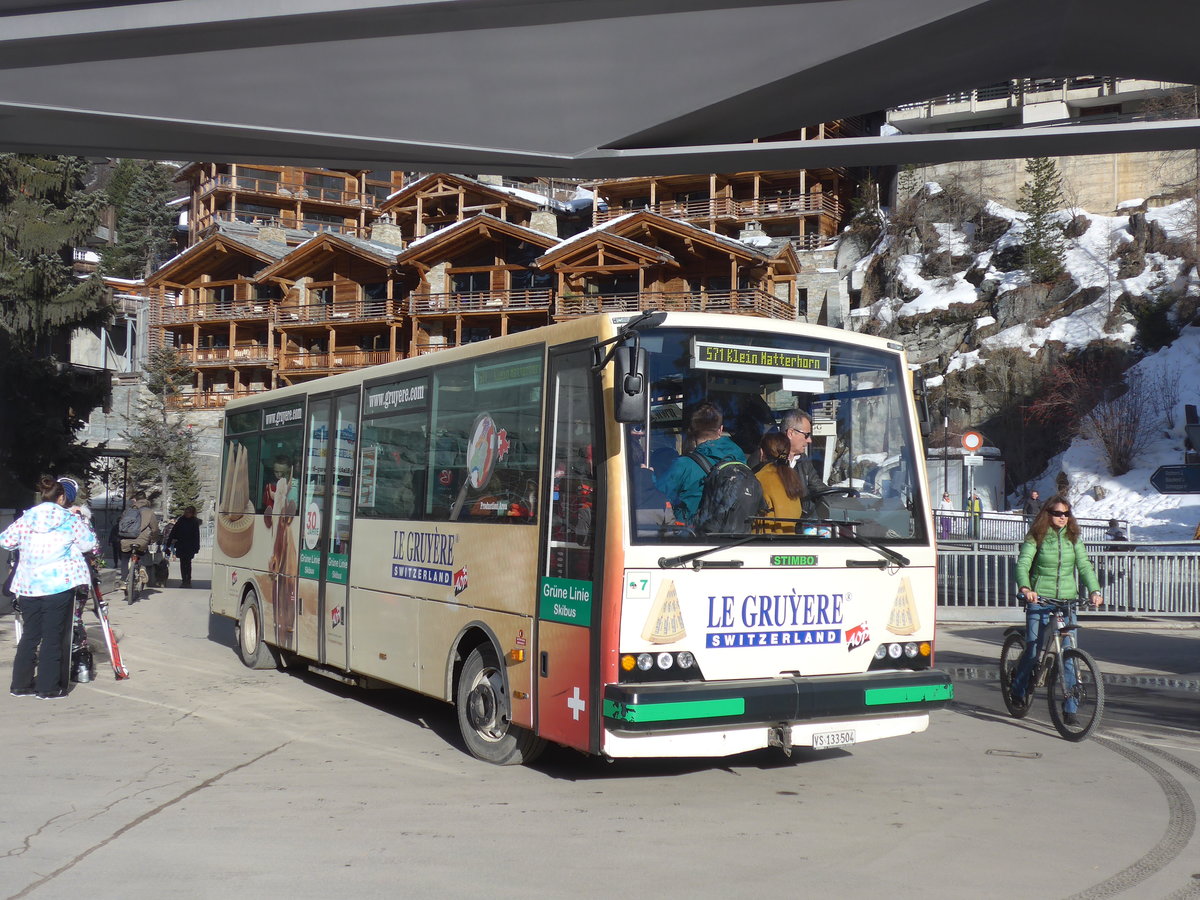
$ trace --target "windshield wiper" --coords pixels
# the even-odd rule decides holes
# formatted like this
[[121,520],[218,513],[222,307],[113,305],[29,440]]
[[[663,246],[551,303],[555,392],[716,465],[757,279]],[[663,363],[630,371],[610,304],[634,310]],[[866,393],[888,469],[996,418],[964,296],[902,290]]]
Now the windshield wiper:
[[[910,559],[894,550],[872,539],[852,533],[843,535],[855,543],[875,551],[901,567],[906,567],[910,565]],[[848,565],[853,562],[848,560]]]
[[661,568],[674,568],[692,562],[694,569],[707,568],[740,568],[744,564],[742,560],[734,560],[711,562],[704,563],[699,561],[704,556],[739,546],[761,537],[761,535],[753,534],[746,537],[692,553],[675,557],[661,557],[658,562]]

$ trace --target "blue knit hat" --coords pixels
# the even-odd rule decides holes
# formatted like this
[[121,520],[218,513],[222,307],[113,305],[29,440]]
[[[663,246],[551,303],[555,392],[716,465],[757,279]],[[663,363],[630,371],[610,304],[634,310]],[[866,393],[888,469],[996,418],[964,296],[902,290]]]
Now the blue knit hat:
[[68,505],[73,504],[78,493],[78,484],[74,479],[67,477],[57,479],[59,484],[63,487],[66,500]]

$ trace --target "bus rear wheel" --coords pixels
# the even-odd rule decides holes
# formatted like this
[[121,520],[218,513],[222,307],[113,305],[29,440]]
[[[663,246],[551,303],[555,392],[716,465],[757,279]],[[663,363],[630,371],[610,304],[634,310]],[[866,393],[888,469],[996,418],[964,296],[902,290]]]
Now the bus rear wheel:
[[460,731],[469,751],[479,759],[499,765],[516,765],[531,762],[544,750],[545,742],[530,731],[511,722],[511,707],[502,672],[493,650],[486,645],[474,648],[466,659],[459,676],[456,705]]
[[238,655],[245,666],[252,669],[268,669],[277,667],[275,657],[263,639],[261,608],[255,593],[251,590],[243,601],[239,611],[236,640]]

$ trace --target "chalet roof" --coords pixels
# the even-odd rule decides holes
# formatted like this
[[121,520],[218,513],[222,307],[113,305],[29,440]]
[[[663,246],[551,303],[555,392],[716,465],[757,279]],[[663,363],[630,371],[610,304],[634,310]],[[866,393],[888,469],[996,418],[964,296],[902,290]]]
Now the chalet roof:
[[309,262],[314,255],[323,253],[328,249],[334,249],[353,254],[386,267],[395,263],[398,255],[402,252],[402,248],[391,245],[350,236],[330,233],[321,233],[291,250],[280,260],[259,273],[259,277],[285,276],[297,267],[307,270]]
[[574,250],[584,251],[596,242],[602,242],[606,245],[621,248],[633,254],[655,260],[661,263],[676,262],[675,257],[666,250],[648,245],[616,233],[602,226],[587,231],[557,244],[535,260],[534,264],[540,267],[549,266],[566,257]]
[[219,228],[217,232],[192,245],[166,262],[145,280],[147,285],[166,280],[170,276],[189,266],[197,265],[204,256],[217,252],[224,252],[231,250],[242,253],[261,262],[265,266],[270,265],[282,258],[290,249],[285,245],[228,233]]
[[469,219],[460,221],[410,242],[409,246],[399,256],[396,262],[403,263],[420,257],[438,244],[457,238],[463,234],[482,227],[495,231],[501,231],[515,237],[547,248],[555,244],[557,239],[552,235],[509,222],[487,213],[479,213]]
[[448,173],[431,173],[421,177],[390,194],[380,206],[380,210],[385,212],[397,206],[402,202],[428,189],[431,182],[437,180],[459,185],[466,189],[493,196],[498,201],[514,201],[531,210],[544,206],[553,206],[557,209],[561,204],[533,192],[486,183],[467,176]]

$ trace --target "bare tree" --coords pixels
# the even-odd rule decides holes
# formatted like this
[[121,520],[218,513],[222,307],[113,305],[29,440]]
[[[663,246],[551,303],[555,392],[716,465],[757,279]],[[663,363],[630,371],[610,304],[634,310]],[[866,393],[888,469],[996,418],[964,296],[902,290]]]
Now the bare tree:
[[1179,375],[1160,368],[1155,375],[1149,377],[1149,393],[1160,410],[1163,414],[1168,429],[1174,429],[1176,424],[1175,419],[1175,413],[1180,401]]
[[1130,471],[1138,458],[1148,447],[1156,435],[1155,419],[1159,404],[1153,394],[1153,387],[1141,376],[1129,374],[1124,393],[1098,403],[1083,415],[1084,432],[1098,442],[1106,457],[1111,474],[1118,476]]

